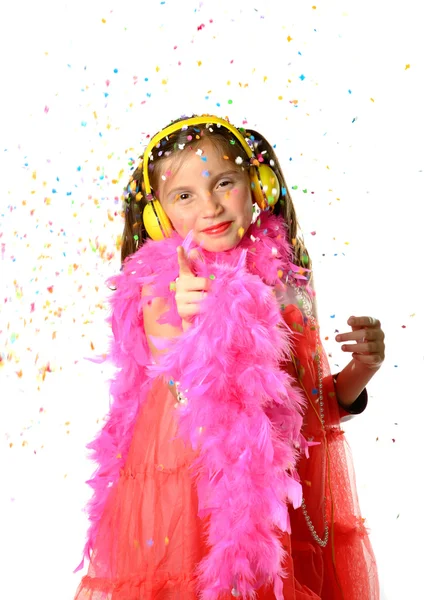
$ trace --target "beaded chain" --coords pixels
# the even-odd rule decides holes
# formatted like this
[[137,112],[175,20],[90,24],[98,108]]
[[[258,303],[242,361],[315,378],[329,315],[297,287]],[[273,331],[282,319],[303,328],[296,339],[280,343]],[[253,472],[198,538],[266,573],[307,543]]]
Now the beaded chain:
[[[310,298],[306,293],[303,287],[298,286],[294,286],[295,291],[301,296],[303,303],[303,307],[308,318],[316,333],[316,350],[314,359],[317,363],[318,370],[319,408],[319,418],[325,436],[325,427],[324,412],[322,367],[321,363],[318,339],[318,329],[317,322],[313,314],[312,307],[312,302]],[[313,538],[323,548],[328,544],[329,530],[326,515],[326,496],[324,496],[323,518],[324,520],[324,535],[323,539],[319,537],[307,511],[305,500],[302,498],[301,508],[309,530]],[[323,486],[325,490],[325,452],[323,455]],[[300,382],[309,400],[311,401],[302,383]]]

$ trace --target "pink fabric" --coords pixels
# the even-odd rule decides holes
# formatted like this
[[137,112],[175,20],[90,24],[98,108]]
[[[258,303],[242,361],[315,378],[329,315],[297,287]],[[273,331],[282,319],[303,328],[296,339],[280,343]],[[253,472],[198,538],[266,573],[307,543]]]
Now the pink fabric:
[[[295,337],[279,310],[271,289],[280,278],[306,282],[303,270],[294,267],[282,220],[265,212],[234,250],[218,254],[204,253],[205,263],[199,262],[195,265],[199,275],[214,277],[212,289],[204,303],[205,312],[195,320],[194,327],[177,339],[159,365],[152,366],[143,327],[141,292],[143,285],[154,283],[154,295],[166,298],[171,309],[162,322],[180,323],[174,296],[168,285],[179,274],[175,248],[183,242],[177,235],[162,242],[148,242],[126,262],[124,272],[115,279],[116,290],[111,301],[113,311],[110,320],[114,335],[109,356],[119,368],[110,388],[114,399],[107,423],[90,447],[99,466],[90,484],[95,492],[88,508],[91,524],[83,557],[91,559],[90,569],[77,598],[103,599],[113,590],[113,599],[174,598],[185,589],[205,600],[226,597],[235,587],[243,598],[252,598],[269,583],[276,599],[301,598],[302,587],[293,575],[288,507],[298,508],[301,498],[301,490],[295,464],[309,449],[302,432],[302,411],[308,407],[289,370],[279,368],[296,348]],[[136,479],[141,475],[131,463],[132,450],[140,457],[144,453],[142,438],[151,439],[147,431],[138,430],[136,425],[146,417],[152,392],[162,377],[171,375],[180,381],[183,390],[187,389],[188,405],[178,409],[178,437],[193,454],[187,464],[193,490],[188,511],[195,542],[191,568],[168,577],[154,557],[144,562],[142,551],[134,557],[127,546],[145,534],[140,502],[153,497]],[[191,241],[189,236],[184,243],[186,251],[190,251]]]

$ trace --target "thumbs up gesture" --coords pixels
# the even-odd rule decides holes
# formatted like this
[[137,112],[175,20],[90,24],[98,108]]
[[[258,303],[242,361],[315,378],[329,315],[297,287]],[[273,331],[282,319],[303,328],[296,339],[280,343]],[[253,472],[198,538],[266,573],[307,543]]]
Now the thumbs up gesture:
[[176,280],[175,284],[176,294],[175,296],[178,314],[182,319],[183,332],[191,327],[193,317],[202,311],[200,304],[210,288],[210,280],[202,277],[197,277],[193,271],[190,261],[197,258],[203,259],[201,255],[197,250],[192,250],[187,257],[183,246],[177,247],[177,255],[179,266],[179,275]]

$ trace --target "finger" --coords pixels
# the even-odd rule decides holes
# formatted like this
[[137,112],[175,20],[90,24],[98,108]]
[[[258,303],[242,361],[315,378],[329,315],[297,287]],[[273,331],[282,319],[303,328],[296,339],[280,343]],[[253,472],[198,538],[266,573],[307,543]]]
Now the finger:
[[184,310],[180,315],[180,317],[184,320],[192,320],[192,318],[200,314],[201,312],[199,309],[199,305],[194,304],[192,305],[187,305]]
[[193,291],[195,292],[190,291],[189,293],[185,292],[179,293],[176,294],[176,299],[177,303],[182,304],[186,306],[197,304],[204,300],[207,294],[206,292],[202,291]]
[[342,351],[347,352],[360,352],[369,354],[370,353],[377,353],[380,347],[378,343],[366,341],[361,343],[353,344],[344,344],[341,348]]
[[353,317],[352,315],[347,322],[349,326],[356,327],[369,327],[380,328],[381,324],[379,320],[375,318],[367,316]]
[[340,342],[343,341],[359,341],[363,339],[369,340],[383,341],[385,338],[385,334],[381,329],[367,328],[363,328],[346,333],[339,334],[335,336],[335,340]]
[[179,246],[177,249],[177,255],[179,267],[179,276],[186,276],[190,275],[190,276],[194,274],[189,263],[188,258],[183,247]]
[[208,291],[210,288],[210,284],[211,280],[207,278],[199,277],[192,277],[185,279],[183,283],[177,282],[177,290],[181,285],[181,289],[184,289],[185,292],[204,291]]
[[369,340],[377,338],[377,334],[374,330],[366,329],[359,329],[348,333],[338,334],[335,339],[338,341],[359,341],[365,338]]
[[354,354],[353,353],[352,358],[362,363],[374,368],[382,365],[383,363],[383,359],[377,354],[371,354],[367,355],[361,354]]

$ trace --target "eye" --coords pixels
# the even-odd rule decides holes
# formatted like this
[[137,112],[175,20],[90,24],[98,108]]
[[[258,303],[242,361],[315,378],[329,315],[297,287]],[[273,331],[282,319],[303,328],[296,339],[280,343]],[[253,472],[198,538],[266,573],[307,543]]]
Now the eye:
[[230,184],[233,182],[229,180],[225,180],[221,182],[220,182],[219,186],[226,184]]
[[181,194],[177,194],[175,197],[174,201],[176,202],[180,200],[182,201],[186,201],[188,199],[187,197],[191,195],[188,193],[183,193]]

